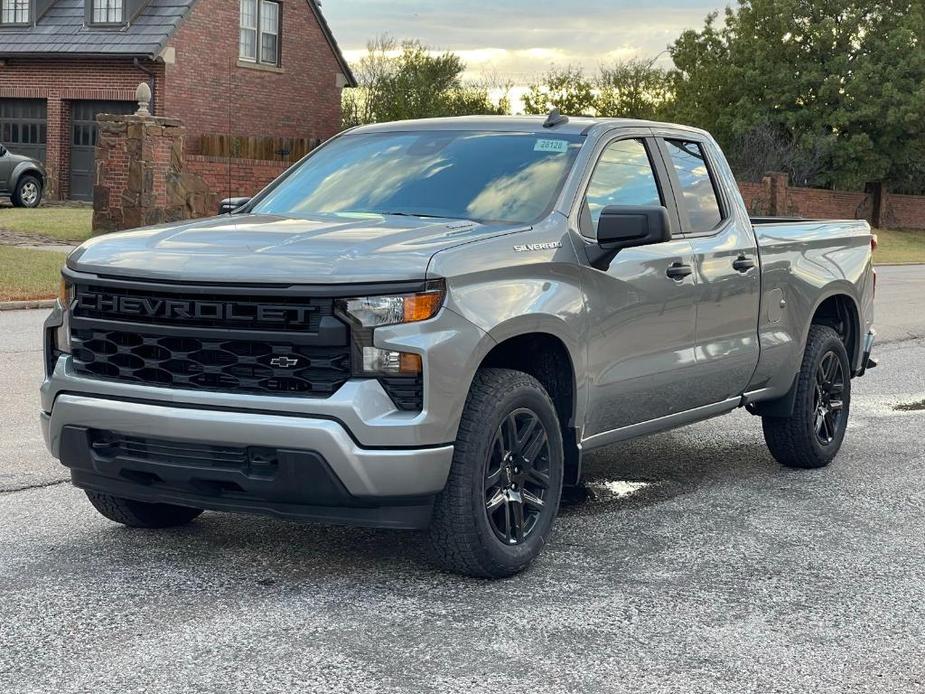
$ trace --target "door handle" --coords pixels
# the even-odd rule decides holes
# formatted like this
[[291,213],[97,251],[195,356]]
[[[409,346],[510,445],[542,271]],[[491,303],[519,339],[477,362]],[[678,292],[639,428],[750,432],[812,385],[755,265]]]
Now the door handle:
[[676,280],[682,280],[693,273],[693,269],[690,265],[679,263],[681,262],[675,262],[667,268],[666,273],[667,277]]
[[735,270],[741,273],[744,273],[755,267],[755,262],[750,258],[743,255],[735,260],[732,265]]

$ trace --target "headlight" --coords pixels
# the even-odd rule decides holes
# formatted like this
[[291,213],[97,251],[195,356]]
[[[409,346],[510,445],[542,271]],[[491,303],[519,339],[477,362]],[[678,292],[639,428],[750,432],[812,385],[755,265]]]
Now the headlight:
[[445,293],[443,283],[432,283],[423,292],[400,295],[365,297],[350,299],[343,302],[343,311],[363,327],[373,327],[426,320],[436,315],[443,303]]
[[353,324],[352,335],[354,374],[361,376],[399,376],[418,377],[422,370],[422,359],[419,354],[383,349],[374,346],[373,333],[376,327],[422,321],[434,317],[442,306],[445,296],[445,287],[442,281],[428,282],[423,291],[409,294],[361,297],[342,300],[339,304],[339,312]]
[[60,279],[59,288],[57,298],[62,309],[67,310],[69,309],[74,297],[73,287],[63,275]]
[[60,281],[57,299],[63,315],[63,320],[61,325],[56,328],[55,333],[55,347],[57,351],[70,354],[69,329],[69,314],[71,306],[74,300],[74,287],[62,276]]

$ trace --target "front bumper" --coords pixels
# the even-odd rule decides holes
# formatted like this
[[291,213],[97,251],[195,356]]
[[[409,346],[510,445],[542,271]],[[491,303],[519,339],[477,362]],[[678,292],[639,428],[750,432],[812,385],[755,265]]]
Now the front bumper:
[[[76,394],[60,394],[51,412],[40,415],[49,451],[71,470],[73,482],[79,487],[143,501],[169,503],[216,510],[240,511],[294,518],[385,527],[416,528],[427,526],[432,497],[445,486],[453,453],[452,445],[411,448],[365,448],[358,445],[340,423],[329,419],[237,412],[115,400]],[[250,465],[216,465],[190,455],[183,445],[200,447],[211,442],[221,446],[276,455],[273,469]],[[174,457],[113,454],[96,437],[113,435],[153,441],[152,450],[180,450]]]

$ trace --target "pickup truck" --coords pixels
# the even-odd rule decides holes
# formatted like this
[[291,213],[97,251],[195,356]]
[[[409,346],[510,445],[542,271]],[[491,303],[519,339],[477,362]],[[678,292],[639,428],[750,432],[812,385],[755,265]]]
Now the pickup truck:
[[251,199],[226,203],[230,214],[95,237],[67,257],[58,305],[45,324],[46,377],[41,388],[41,422],[49,449],[104,517],[132,527],[157,528],[188,523],[204,510],[246,512],[302,520],[426,531],[434,557],[444,568],[469,575],[501,578],[526,568],[548,542],[564,488],[580,484],[584,452],[745,408],[760,418],[770,454],[783,466],[821,468],[834,459],[845,437],[853,380],[873,364],[874,239],[867,222],[751,219],[719,147],[706,131],[656,122],[571,118],[552,112],[549,117],[470,117],[377,124],[349,130],[325,143]]

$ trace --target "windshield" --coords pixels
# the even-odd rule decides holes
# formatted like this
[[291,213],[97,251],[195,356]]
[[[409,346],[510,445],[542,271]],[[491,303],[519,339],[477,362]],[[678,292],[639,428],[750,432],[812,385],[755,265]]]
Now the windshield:
[[305,161],[253,208],[252,212],[294,216],[322,214],[396,214],[412,216],[467,219],[485,222],[534,223],[550,212],[584,138],[576,135],[466,131],[420,131],[348,134],[329,143]]

